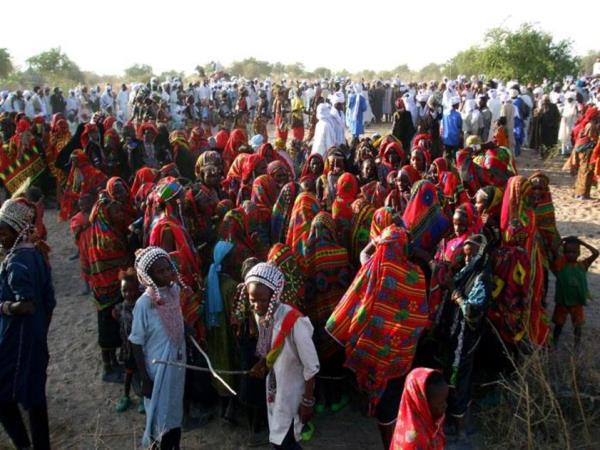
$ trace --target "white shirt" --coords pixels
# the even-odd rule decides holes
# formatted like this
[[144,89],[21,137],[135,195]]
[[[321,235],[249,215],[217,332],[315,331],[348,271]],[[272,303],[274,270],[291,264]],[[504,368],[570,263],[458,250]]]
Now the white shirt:
[[[280,445],[285,437],[293,421],[296,440],[299,441],[302,428],[302,424],[298,412],[305,388],[305,382],[315,376],[319,371],[320,366],[316,350],[312,339],[313,327],[308,317],[300,317],[296,322],[291,332],[286,338],[281,352],[274,364],[266,379],[267,393],[270,380],[274,372],[277,386],[274,401],[270,403],[267,400],[268,420],[270,433],[268,438],[272,444]],[[285,304],[280,304],[273,316],[274,324],[272,342],[273,343],[280,330],[284,318],[291,307]]]

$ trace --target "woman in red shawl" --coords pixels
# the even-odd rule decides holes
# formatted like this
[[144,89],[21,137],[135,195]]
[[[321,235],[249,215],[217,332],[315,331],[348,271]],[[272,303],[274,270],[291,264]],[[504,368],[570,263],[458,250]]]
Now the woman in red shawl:
[[349,250],[350,252],[351,262],[356,266],[358,266],[360,261],[360,254],[369,242],[370,229],[373,217],[376,208],[364,199],[365,198],[360,197],[352,203],[351,237]]
[[258,177],[267,173],[267,164],[263,157],[257,154],[250,154],[244,161],[242,168],[242,175],[240,181],[239,189],[236,194],[236,203],[239,207],[245,200],[249,200],[251,195],[253,182]]
[[241,267],[242,263],[248,258],[256,254],[255,245],[250,235],[248,221],[248,217],[244,209],[240,207],[231,210],[226,213],[220,226],[218,233],[219,237],[234,244],[231,254],[232,262],[237,267]]
[[89,283],[93,293],[98,313],[98,342],[101,350],[104,367],[103,381],[117,382],[119,377],[117,371],[118,363],[116,357],[116,350],[121,344],[119,328],[119,323],[113,318],[112,309],[120,300],[120,289],[119,272],[128,268],[132,263],[125,234],[121,231],[126,227],[121,219],[120,205],[108,196],[106,192],[102,192],[92,210],[90,217],[90,241],[88,249]]
[[436,187],[430,182],[426,180],[420,180],[412,186],[411,196],[403,215],[403,220],[414,242],[415,246],[429,252],[433,252],[439,242],[445,235],[448,231],[450,224],[448,218],[444,214],[440,205],[438,191]]
[[374,241],[383,231],[386,228],[394,223],[394,217],[395,213],[394,209],[390,207],[385,206],[379,208],[374,212],[370,230],[369,237],[370,241]]
[[322,176],[324,169],[324,161],[322,156],[317,153],[312,153],[305,162],[302,169],[300,178],[310,175],[316,180]]
[[195,161],[201,153],[206,150],[210,148],[208,141],[205,137],[204,129],[200,126],[196,126],[191,129],[189,139],[189,143],[190,151]]
[[276,160],[269,163],[267,167],[267,174],[273,177],[276,181],[280,189],[289,182],[293,178],[288,165],[280,160]]
[[336,236],[335,222],[328,212],[321,211],[315,217],[312,222],[304,255],[308,263],[308,270],[306,280],[306,293],[304,310],[311,321],[315,329],[313,336],[321,365],[319,374],[327,380],[317,378],[316,393],[317,401],[316,412],[324,411],[329,400],[332,411],[336,412],[342,409],[348,402],[347,396],[342,396],[340,385],[343,380],[343,370],[344,352],[325,331],[324,327],[329,317],[351,283],[351,272],[348,251],[338,243]]
[[83,150],[78,149],[73,152],[70,157],[71,165],[70,171],[65,186],[62,198],[60,214],[59,216],[62,221],[69,220],[78,210],[78,202],[80,195],[84,192],[93,192],[102,189],[106,183],[107,179],[106,175],[98,169],[93,166]]
[[151,229],[148,245],[161,247],[168,252],[176,265],[182,281],[191,291],[182,293],[181,302],[183,317],[186,324],[196,330],[196,337],[201,337],[203,332],[202,322],[200,318],[200,308],[201,304],[200,289],[202,285],[201,276],[201,264],[196,250],[190,235],[184,226],[184,222],[178,213],[178,204],[184,195],[183,187],[175,180],[165,178],[159,182],[155,190],[155,205],[159,214]]
[[130,196],[135,197],[139,190],[141,186],[147,183],[154,183],[158,180],[159,176],[158,170],[148,167],[141,167],[136,173],[131,187]]
[[53,124],[50,130],[49,139],[49,144],[46,150],[46,161],[49,169],[56,182],[56,189],[57,199],[60,204],[61,201],[62,193],[66,179],[63,171],[58,169],[55,165],[56,159],[58,155],[63,148],[71,139],[71,134],[69,130],[68,124],[64,118],[57,118],[58,114],[54,114],[52,122]]
[[309,192],[303,192],[296,197],[290,218],[286,241],[285,243],[292,249],[298,259],[298,263],[305,274],[308,269],[308,261],[304,258],[306,246],[312,222],[314,218],[320,210],[319,204],[314,194]]
[[362,161],[361,167],[360,182],[361,186],[360,191],[360,197],[365,199],[368,202],[373,205],[374,208],[378,208],[384,205],[385,199],[388,194],[388,190],[377,174],[378,170],[377,166],[374,160],[370,158],[368,158]]
[[241,129],[235,128],[231,133],[223,150],[222,154],[222,158],[224,162],[226,169],[231,165],[238,154],[239,148],[243,145],[247,145],[247,137],[245,132]]
[[443,197],[442,206],[446,215],[451,216],[456,208],[460,205],[471,202],[465,191],[461,180],[454,172],[448,171],[443,171],[438,173],[437,186]]
[[250,223],[250,233],[257,233],[258,254],[266,256],[271,244],[271,220],[273,207],[277,199],[278,191],[278,186],[274,179],[268,175],[261,175],[255,179],[253,184],[250,202],[254,204],[255,208],[248,212]]
[[380,145],[379,154],[379,159],[380,163],[379,168],[379,176],[380,180],[384,180],[389,172],[393,170],[398,170],[404,164],[405,158],[405,153],[401,143],[396,141],[391,141]]
[[425,279],[422,270],[408,259],[408,236],[405,230],[395,225],[387,227],[374,244],[374,253],[361,268],[327,322],[326,330],[345,350],[345,366],[354,371],[358,385],[369,397],[369,415],[376,415],[384,431],[392,425],[397,414],[401,391],[397,385],[410,369],[421,333],[429,324],[429,306],[427,301]]
[[283,186],[273,207],[271,219],[271,238],[274,243],[284,243],[286,240],[292,209],[296,198],[300,191],[300,184],[293,181]]
[[384,205],[392,207],[398,214],[403,214],[410,197],[410,195],[413,184],[417,182],[421,177],[417,170],[410,165],[404,165],[395,178],[395,184],[393,188],[386,198]]
[[332,205],[332,216],[336,224],[337,238],[339,243],[345,248],[349,248],[351,239],[351,228],[353,215],[352,210],[352,203],[357,198],[359,191],[359,186],[357,178],[353,174],[346,172],[338,179],[335,199]]
[[500,228],[502,235],[502,244],[495,259],[494,274],[495,286],[492,294],[493,298],[488,314],[505,342],[511,344],[516,344],[526,338],[533,344],[544,345],[547,341],[549,330],[545,311],[542,303],[544,295],[544,281],[543,264],[538,235],[536,229],[535,212],[531,205],[531,183],[522,176],[516,176],[509,179],[504,195],[500,220]]
[[125,228],[122,232],[126,235],[127,228],[136,218],[137,214],[134,205],[133,199],[130,193],[130,189],[126,182],[121,177],[112,177],[107,181],[106,188],[107,193],[111,199],[118,203],[122,216],[122,222]]
[[428,151],[420,147],[415,147],[411,152],[410,165],[420,174],[421,178],[425,177],[430,163],[430,159]]
[[391,444],[389,450],[444,450],[446,441],[444,433],[444,422],[449,388],[441,372],[432,369],[419,367],[412,370],[406,379]]

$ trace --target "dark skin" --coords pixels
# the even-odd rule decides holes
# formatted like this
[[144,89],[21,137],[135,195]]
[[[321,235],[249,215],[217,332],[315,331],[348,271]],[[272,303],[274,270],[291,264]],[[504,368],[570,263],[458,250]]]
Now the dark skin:
[[[173,266],[170,260],[166,258],[158,258],[149,269],[149,275],[158,288],[170,286],[177,281],[177,275]],[[148,373],[145,362],[143,347],[132,343],[132,349],[136,363],[142,382],[142,395],[147,398],[152,398],[153,382]]]
[[202,177],[203,183],[207,186],[211,188],[216,189],[220,186],[221,178],[220,172],[216,166],[209,166],[204,168],[202,173]]
[[[248,295],[250,306],[260,318],[266,315],[273,292],[269,287],[259,283],[250,283],[248,286]],[[257,378],[265,378],[268,372],[265,359],[263,358],[253,366],[250,372],[250,376]],[[309,423],[314,414],[313,407],[300,404],[298,413],[303,424]],[[305,382],[304,398],[308,400],[314,400],[314,396],[315,376]]]
[[[13,302],[5,302],[3,306],[3,312],[13,315],[31,315],[35,313],[35,305],[32,299],[24,299],[24,300]],[[4,222],[0,222],[0,246],[7,250],[13,247],[18,235],[17,232],[11,227]]]
[[400,171],[396,179],[396,185],[400,192],[405,192],[410,193],[411,188],[411,184],[409,176],[405,172],[401,171]]
[[310,172],[316,176],[320,176],[323,173],[324,167],[322,160],[318,158],[312,158],[309,165]]
[[445,414],[447,406],[447,400],[449,392],[449,388],[447,384],[435,386],[427,392],[427,398],[432,418],[435,421],[439,420]]
[[538,204],[547,188],[544,178],[536,177],[531,180],[531,186],[532,186],[530,198],[530,202],[534,208]]
[[280,188],[282,187],[290,181],[290,178],[288,173],[287,170],[282,169],[278,169],[273,175],[274,178],[277,184]]
[[424,172],[426,168],[425,165],[425,159],[422,153],[418,152],[416,152],[411,155],[410,165],[414,168],[420,173]]
[[340,175],[344,172],[345,168],[344,158],[342,157],[333,156],[329,158],[329,162],[331,170],[331,173],[335,175]]
[[453,216],[453,226],[454,232],[457,237],[465,233],[468,229],[467,218],[465,214],[460,212],[456,212]]
[[377,167],[375,163],[372,159],[366,159],[362,162],[361,169],[361,179],[364,183],[368,182],[377,178]]
[[113,198],[117,201],[121,203],[127,203],[129,199],[129,194],[126,189],[123,183],[121,182],[117,182],[114,186]]

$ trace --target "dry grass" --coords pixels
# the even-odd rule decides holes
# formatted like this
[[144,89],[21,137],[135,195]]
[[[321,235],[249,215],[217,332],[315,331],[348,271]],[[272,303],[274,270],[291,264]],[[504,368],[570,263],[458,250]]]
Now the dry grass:
[[561,348],[556,350],[549,348],[523,348],[518,356],[509,356],[513,369],[511,374],[503,377],[495,383],[495,388],[502,398],[497,406],[484,410],[479,417],[486,449],[528,449],[567,450],[600,448],[600,436],[598,432],[600,421],[600,365],[597,357],[600,345],[592,340],[584,341],[577,351],[566,345],[568,336],[564,336]]

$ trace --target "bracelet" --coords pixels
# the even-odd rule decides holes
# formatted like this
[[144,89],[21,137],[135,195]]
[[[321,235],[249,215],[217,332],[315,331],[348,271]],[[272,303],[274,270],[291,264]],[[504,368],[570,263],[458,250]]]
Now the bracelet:
[[309,407],[313,407],[315,403],[315,398],[313,397],[312,399],[308,399],[304,397],[303,396],[301,403],[302,406]]
[[0,314],[9,316],[13,315],[11,311],[10,312],[10,307],[12,303],[13,302],[7,301],[0,303]]

